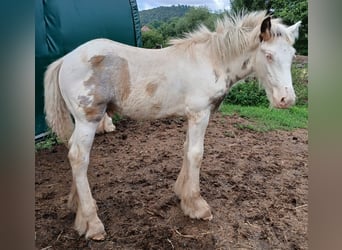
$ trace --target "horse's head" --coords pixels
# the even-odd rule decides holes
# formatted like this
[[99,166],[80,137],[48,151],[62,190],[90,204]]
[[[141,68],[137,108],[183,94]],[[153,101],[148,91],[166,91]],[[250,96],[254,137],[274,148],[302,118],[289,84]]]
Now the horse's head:
[[295,50],[292,45],[297,37],[298,39],[298,31],[301,21],[291,26],[287,27],[279,23],[278,20],[272,20],[273,27],[271,27],[271,18],[266,16],[261,25],[260,32],[260,43],[256,53],[255,72],[265,88],[269,100],[272,106],[278,108],[287,108],[295,103],[296,96],[292,85],[291,68],[292,60],[295,54]]

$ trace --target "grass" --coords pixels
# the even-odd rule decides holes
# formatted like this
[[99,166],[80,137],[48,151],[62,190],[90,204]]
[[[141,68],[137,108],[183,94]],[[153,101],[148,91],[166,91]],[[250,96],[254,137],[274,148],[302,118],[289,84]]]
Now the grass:
[[36,142],[35,143],[35,151],[41,150],[44,149],[50,149],[55,145],[62,143],[57,137],[57,136],[50,131],[50,132],[47,136],[43,138],[44,139]]
[[241,129],[245,129],[263,132],[280,129],[283,130],[292,130],[298,128],[308,128],[308,112],[307,107],[303,106],[295,106],[289,109],[277,109],[259,106],[251,106],[231,105],[223,103],[220,108],[220,112],[224,115],[230,116],[236,114],[243,118],[245,118],[251,122],[248,124],[236,124],[235,126]]

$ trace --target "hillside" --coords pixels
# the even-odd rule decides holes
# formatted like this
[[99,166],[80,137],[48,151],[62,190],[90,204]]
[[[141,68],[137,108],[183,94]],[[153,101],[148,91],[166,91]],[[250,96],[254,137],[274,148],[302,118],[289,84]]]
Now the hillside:
[[176,5],[178,6],[173,6],[169,7],[163,6],[152,9],[147,10],[139,11],[140,17],[141,26],[148,24],[159,22],[165,22],[175,17],[181,17],[192,8],[192,7],[185,5]]

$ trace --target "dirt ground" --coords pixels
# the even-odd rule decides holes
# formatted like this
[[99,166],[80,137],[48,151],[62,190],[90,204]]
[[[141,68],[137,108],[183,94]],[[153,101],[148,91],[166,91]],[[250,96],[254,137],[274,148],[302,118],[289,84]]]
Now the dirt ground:
[[92,152],[88,174],[93,196],[97,201],[99,217],[105,225],[107,236],[103,242],[87,241],[73,230],[73,223],[75,216],[67,207],[67,199],[71,184],[71,171],[67,158],[67,150],[62,144],[48,150],[36,151],[35,189],[36,249],[47,249],[308,249],[308,130],[276,131],[264,133],[244,129],[236,124],[244,124],[249,122],[237,116],[223,116],[219,112],[212,117],[206,134],[204,156],[202,164],[200,182],[202,195],[212,208],[214,217],[212,221],[193,220],[183,215],[178,198],[173,193],[172,188],[182,164],[182,150],[187,125],[182,119],[141,122],[122,119],[117,125],[117,132],[96,136]]

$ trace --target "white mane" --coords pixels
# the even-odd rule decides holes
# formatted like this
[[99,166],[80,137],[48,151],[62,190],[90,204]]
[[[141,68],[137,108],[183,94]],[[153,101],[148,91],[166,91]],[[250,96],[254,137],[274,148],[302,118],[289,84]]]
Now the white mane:
[[[260,42],[259,36],[260,34],[260,26],[262,22],[267,16],[265,11],[259,11],[246,14],[242,13],[230,16],[225,16],[217,21],[215,31],[211,32],[206,26],[202,25],[196,30],[187,34],[184,38],[174,39],[169,42],[177,48],[182,48],[190,51],[194,44],[207,44],[214,58],[225,61],[230,58],[232,58],[245,52],[246,51],[256,48]],[[286,26],[282,24],[280,19],[272,19],[271,33],[272,37],[283,36],[292,44],[294,42],[290,35],[286,32]]]

